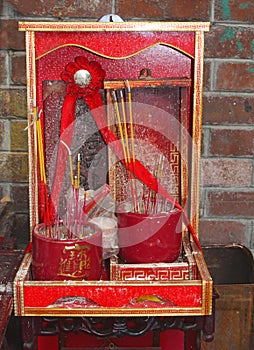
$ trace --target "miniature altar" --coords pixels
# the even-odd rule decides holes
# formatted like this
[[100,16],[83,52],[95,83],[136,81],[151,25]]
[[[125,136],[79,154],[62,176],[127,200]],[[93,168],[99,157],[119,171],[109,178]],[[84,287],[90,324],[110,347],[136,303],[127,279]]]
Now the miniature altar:
[[44,318],[82,317],[84,323],[89,318],[113,317],[119,326],[119,318],[127,319],[123,328],[128,329],[128,318],[147,319],[147,330],[162,328],[158,317],[186,317],[211,317],[213,301],[213,285],[198,238],[199,206],[199,177],[201,134],[204,33],[209,30],[209,24],[201,22],[98,22],[19,22],[19,29],[26,33],[28,134],[29,146],[30,219],[31,239],[14,283],[15,303],[15,315],[20,316]]

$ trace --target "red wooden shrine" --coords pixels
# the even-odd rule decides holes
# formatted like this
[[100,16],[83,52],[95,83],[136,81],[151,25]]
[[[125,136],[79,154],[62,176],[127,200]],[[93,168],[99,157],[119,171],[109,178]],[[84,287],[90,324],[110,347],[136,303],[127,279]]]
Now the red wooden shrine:
[[[29,147],[30,214],[31,240],[15,280],[15,315],[20,316],[173,316],[186,316],[209,315],[212,311],[212,280],[209,274],[198,239],[199,181],[199,168],[201,135],[204,32],[209,29],[209,23],[161,22],[19,22],[19,30],[26,32],[28,133]],[[182,251],[174,262],[127,264],[114,255],[109,262],[109,270],[104,270],[99,280],[36,280],[33,276],[32,230],[40,222],[56,220],[62,209],[61,204],[69,185],[65,170],[68,165],[68,157],[55,158],[55,145],[59,143],[60,135],[72,126],[77,114],[77,109],[90,117],[88,133],[96,134],[101,144],[100,160],[84,170],[89,185],[96,189],[107,181],[115,203],[120,204],[131,192],[129,174],[137,181],[139,192],[144,186],[173,204],[183,209],[186,227],[182,231]],[[122,129],[116,126],[114,91],[132,92],[135,141],[135,163],[124,157],[120,142]],[[83,139],[86,126],[80,124],[75,130],[64,141],[77,140],[77,148],[83,147],[85,156],[87,154]],[[88,87],[76,86],[72,76],[83,67],[91,73]],[[161,156],[164,160],[163,176],[159,177],[154,170]],[[41,174],[41,153],[45,156],[45,179]],[[50,204],[45,199],[45,190],[49,196],[54,191],[55,196]],[[38,144],[38,119],[41,127],[42,145]],[[127,131],[131,133],[131,122],[129,122]]]

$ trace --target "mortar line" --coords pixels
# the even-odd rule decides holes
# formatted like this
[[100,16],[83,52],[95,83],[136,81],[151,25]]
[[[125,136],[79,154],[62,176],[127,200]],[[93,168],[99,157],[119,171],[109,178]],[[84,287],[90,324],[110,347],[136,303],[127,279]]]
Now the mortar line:
[[213,25],[215,17],[215,0],[212,0],[210,6],[210,12],[211,10],[210,15],[210,21]]
[[216,22],[217,21],[213,22],[213,26],[219,26],[228,27],[232,27],[232,26],[241,28],[242,27],[247,29],[251,28],[252,29],[254,28],[254,24],[250,23],[245,23],[247,24],[231,21],[225,21],[227,22],[222,21],[220,22],[218,21]]
[[210,90],[213,91],[215,90],[216,84],[216,77],[217,75],[215,69],[216,71],[216,61],[214,60],[212,60],[210,64]]
[[116,1],[114,0],[112,0],[112,14],[116,14],[116,10],[115,5],[116,7]]
[[226,97],[237,97],[248,98],[252,98],[254,97],[254,93],[253,92],[249,92],[225,91],[221,91],[215,90],[217,91],[205,91],[203,92],[203,96],[205,96],[210,97],[208,96],[214,97],[212,96],[217,97],[221,96]]
[[252,131],[254,130],[254,126],[251,124],[229,124],[208,124],[202,126],[205,130],[206,128],[220,130],[220,129],[235,130],[241,130]]

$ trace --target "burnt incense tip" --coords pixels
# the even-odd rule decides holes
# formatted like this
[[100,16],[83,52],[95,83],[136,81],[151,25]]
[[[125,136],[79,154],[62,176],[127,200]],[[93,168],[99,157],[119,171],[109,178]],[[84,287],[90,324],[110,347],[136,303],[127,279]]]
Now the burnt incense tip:
[[130,93],[131,92],[130,85],[128,80],[126,80],[124,81],[127,88],[128,93]]

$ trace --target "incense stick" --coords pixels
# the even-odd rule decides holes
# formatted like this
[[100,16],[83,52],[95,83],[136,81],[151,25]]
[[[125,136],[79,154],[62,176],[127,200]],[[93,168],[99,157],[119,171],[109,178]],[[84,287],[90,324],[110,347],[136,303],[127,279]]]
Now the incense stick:
[[130,85],[128,80],[125,80],[125,83],[127,87],[128,99],[129,114],[130,124],[131,138],[132,152],[133,164],[135,160],[135,152],[134,137],[133,120],[132,103],[132,99]]
[[38,116],[37,113],[37,109],[38,108],[34,107],[34,112],[36,115],[36,121],[37,135],[38,147],[39,157],[40,173],[41,179],[45,184],[46,180],[45,168],[44,159],[43,145],[42,138],[42,134],[40,118],[40,113]]
[[77,158],[77,186],[79,189],[80,185],[80,164],[81,162],[80,153],[78,153]]
[[[164,164],[164,159],[162,154],[160,154],[160,156],[157,169],[157,179],[161,180],[162,179],[162,175]],[[158,207],[157,192],[156,195],[155,200],[156,200],[154,208],[155,213],[158,213]],[[162,206],[161,209],[162,211]]]
[[128,134],[127,127],[126,116],[124,103],[124,98],[122,90],[120,90],[120,96],[122,111],[123,118],[124,132],[125,140],[127,155],[127,160],[129,164],[130,162],[130,154],[129,147]]
[[[129,165],[131,163],[129,145],[129,137],[127,128],[127,124],[125,108],[125,104],[123,92],[124,91],[120,90],[120,96],[122,111],[124,129],[124,133],[126,146],[127,160],[127,161]],[[131,195],[134,209],[134,213],[136,210],[136,205],[137,205],[136,201],[136,197],[134,191],[134,189],[132,179],[133,174],[130,172],[127,174],[129,175],[129,179]]]
[[[129,137],[127,127],[126,113],[125,111],[124,98],[122,90],[120,90],[120,97],[122,110],[123,122],[122,124],[117,98],[116,92],[114,90],[112,93],[113,98],[113,102],[117,118],[117,121],[119,126],[119,130],[124,158],[126,164],[130,165],[131,163],[131,159],[129,147],[129,140],[128,142]],[[136,202],[136,198],[132,182],[132,173],[128,172],[129,181],[132,200],[134,210],[136,210],[137,203]],[[122,125],[123,123],[124,127],[123,129]]]
[[79,218],[79,185],[78,176],[75,176],[75,187],[74,191],[75,195],[74,206],[74,236],[77,237],[78,226]]
[[41,109],[38,115],[37,111],[37,107],[35,105],[34,108],[34,118],[36,118],[36,125],[37,137],[38,149],[39,157],[40,175],[43,186],[45,204],[44,217],[44,222],[48,224],[50,237],[51,237],[51,230],[50,219],[49,206],[47,190],[47,184],[45,166],[44,151],[42,133],[41,124],[41,120],[40,115],[41,117],[42,110]]
[[72,158],[72,154],[70,149],[66,143],[62,140],[60,140],[60,141],[66,148],[68,152],[69,158],[70,175],[71,179],[71,183],[74,188],[74,180],[73,169]]
[[[125,84],[127,88],[128,101],[129,115],[130,131],[131,141],[132,159],[132,166],[135,174],[135,147],[134,138],[133,119],[132,100],[131,90],[130,85],[128,80],[125,80]],[[134,192],[135,196],[134,201],[134,213],[137,209],[137,187],[136,178],[134,174]]]
[[125,146],[123,131],[122,127],[121,118],[118,105],[117,99],[115,91],[112,91],[113,103],[115,110],[117,118],[119,128],[121,144],[122,144],[122,148],[125,162],[127,163],[127,156]]

